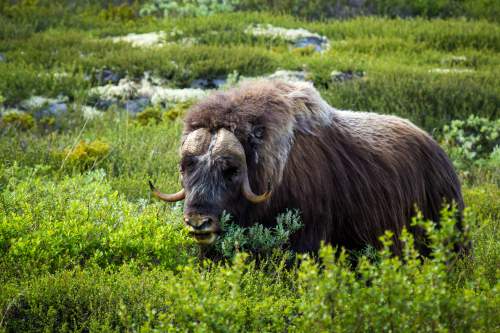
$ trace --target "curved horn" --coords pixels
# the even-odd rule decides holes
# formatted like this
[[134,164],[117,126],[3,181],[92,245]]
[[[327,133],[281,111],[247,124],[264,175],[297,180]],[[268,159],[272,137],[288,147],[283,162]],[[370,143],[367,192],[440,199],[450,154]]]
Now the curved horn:
[[166,194],[162,193],[158,190],[155,187],[151,181],[149,181],[149,185],[152,192],[154,196],[164,201],[169,202],[174,202],[182,200],[185,198],[185,190],[183,189],[176,193],[172,194]]
[[268,185],[268,190],[264,193],[260,195],[256,195],[252,190],[250,186],[247,172],[245,171],[243,177],[244,175],[244,179],[242,185],[242,192],[245,198],[251,202],[255,204],[257,204],[265,201],[269,198],[271,194],[270,185]]

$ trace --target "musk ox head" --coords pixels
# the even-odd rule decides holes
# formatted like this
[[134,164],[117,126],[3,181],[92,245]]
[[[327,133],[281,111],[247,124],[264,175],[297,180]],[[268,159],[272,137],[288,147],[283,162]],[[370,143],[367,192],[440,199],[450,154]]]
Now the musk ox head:
[[[294,131],[311,134],[326,123],[330,123],[332,113],[330,108],[321,98],[312,85],[304,83],[289,84],[284,82],[263,80],[243,83],[238,87],[222,92],[217,92],[200,101],[189,110],[184,119],[184,127],[182,143],[180,151],[181,157],[180,168],[183,190],[175,194],[166,195],[161,193],[151,185],[154,195],[165,201],[176,201],[185,199],[184,208],[185,223],[200,244],[211,244],[219,231],[219,218],[224,210],[232,215],[236,223],[244,225],[252,223],[267,212],[267,208],[272,207],[282,181],[285,168],[293,143]],[[271,199],[271,188],[276,192]]]
[[257,204],[269,199],[270,191],[260,195],[255,194],[250,187],[245,152],[243,146],[233,133],[223,128],[211,131],[205,128],[200,128],[189,133],[182,144],[180,168],[183,189],[176,194],[164,194],[160,192],[150,183],[151,188],[155,196],[165,201],[172,202],[185,199],[184,208],[184,221],[191,235],[202,245],[209,245],[215,241],[220,230],[219,218],[224,210],[231,212],[231,207],[237,206],[243,198],[253,204]]

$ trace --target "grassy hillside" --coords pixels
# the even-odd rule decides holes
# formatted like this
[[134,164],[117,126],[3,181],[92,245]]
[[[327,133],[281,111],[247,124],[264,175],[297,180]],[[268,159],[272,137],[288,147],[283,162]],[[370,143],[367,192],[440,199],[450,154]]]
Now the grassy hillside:
[[[342,21],[303,21],[286,15],[240,12],[193,18],[142,17],[124,7],[87,6],[73,11],[63,3],[46,11],[28,1],[18,7],[2,4],[0,19],[0,307],[0,331],[196,331],[200,332],[275,331],[312,331],[497,332],[500,327],[500,230],[500,120],[500,28],[497,23],[479,20],[451,19],[394,19],[366,17]],[[163,89],[193,88],[195,80],[224,80],[223,90],[242,77],[266,76],[280,69],[302,72],[333,107],[396,114],[410,119],[433,135],[451,155],[461,177],[467,210],[465,220],[473,251],[468,258],[456,259],[450,249],[454,220],[446,213],[440,231],[421,220],[432,236],[433,257],[419,260],[409,235],[404,235],[407,246],[404,258],[392,258],[388,250],[351,253],[325,246],[317,259],[307,255],[294,256],[285,245],[272,239],[283,237],[279,230],[260,230],[260,244],[281,244],[258,255],[236,251],[237,229],[221,246],[225,259],[215,263],[204,259],[182,225],[182,205],[160,203],[150,197],[146,180],[151,179],[166,192],[178,190],[178,146],[184,112],[194,100],[163,100],[131,112],[141,101],[134,91],[146,74]],[[327,38],[330,46],[321,53],[280,38],[251,35],[247,28],[261,24],[285,28],[303,28]],[[164,31],[160,47],[134,47],[128,42],[113,42],[113,36]],[[115,87],[122,78],[132,88],[110,101],[97,92]]]

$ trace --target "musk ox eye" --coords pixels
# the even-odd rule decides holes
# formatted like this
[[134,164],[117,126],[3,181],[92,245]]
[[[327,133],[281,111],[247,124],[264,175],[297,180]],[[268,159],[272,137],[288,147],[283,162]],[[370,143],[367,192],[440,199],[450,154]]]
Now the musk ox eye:
[[184,157],[181,162],[180,166],[181,168],[181,172],[184,172],[188,170],[194,166],[195,162],[195,161],[194,157],[191,157],[187,156],[189,157]]
[[228,166],[224,168],[222,172],[223,176],[226,180],[232,181],[237,175],[239,171],[238,167],[236,166]]

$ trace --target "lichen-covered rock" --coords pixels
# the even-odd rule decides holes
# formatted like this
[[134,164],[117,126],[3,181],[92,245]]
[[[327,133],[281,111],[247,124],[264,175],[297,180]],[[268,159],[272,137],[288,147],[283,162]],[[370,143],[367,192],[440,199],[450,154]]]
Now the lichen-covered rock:
[[280,38],[292,43],[294,47],[301,48],[311,46],[317,51],[321,52],[329,48],[329,42],[327,38],[318,34],[314,33],[302,28],[296,29],[289,29],[280,27],[276,27],[269,24],[262,24],[248,27],[245,31],[248,34],[255,36],[262,36],[272,38]]
[[90,120],[97,118],[99,118],[103,116],[103,112],[100,111],[94,107],[83,105],[85,106],[81,106],[81,111],[84,118]]
[[64,102],[55,102],[49,104],[45,107],[41,109],[36,111],[34,114],[37,119],[39,119],[47,117],[56,117],[67,112],[68,110],[68,105]]
[[281,70],[277,70],[277,71],[267,76],[267,78],[274,80],[281,80],[290,82],[291,81],[308,81],[308,73],[305,71],[299,71]]
[[29,110],[38,109],[51,104],[58,103],[57,99],[48,98],[41,96],[33,96],[23,101],[18,105],[23,109],[25,110]]
[[95,94],[101,97],[101,99],[108,100],[123,100],[135,98],[137,94],[137,90],[139,89],[139,85],[135,82],[126,78],[121,79],[117,85],[112,84],[108,84],[103,86],[96,87],[91,89],[90,93]]
[[118,84],[120,80],[124,77],[122,74],[111,71],[113,70],[108,69],[104,69],[94,74],[98,84],[100,85],[107,84]]
[[151,98],[151,102],[155,105],[162,104],[174,103],[185,102],[193,100],[198,100],[206,96],[207,96],[207,92],[201,89],[197,89],[187,88],[183,89],[163,88],[157,88]]
[[129,113],[136,114],[141,112],[148,107],[151,103],[150,99],[145,97],[141,97],[134,99],[125,101],[123,105],[123,106]]
[[154,105],[184,102],[191,100],[196,100],[204,97],[208,94],[202,89],[187,88],[183,89],[177,88],[169,88],[157,84],[161,81],[147,75],[138,83],[127,78],[120,80],[118,85],[109,84],[104,86],[96,87],[92,88],[89,93],[90,95],[99,98],[95,105],[101,109],[106,109],[113,104],[119,104],[129,109],[133,113],[141,111],[150,104]]
[[111,41],[118,42],[126,42],[130,43],[134,47],[158,47],[163,45],[165,41],[165,34],[162,30],[157,32],[144,33],[140,34],[131,33],[125,36],[113,37]]

